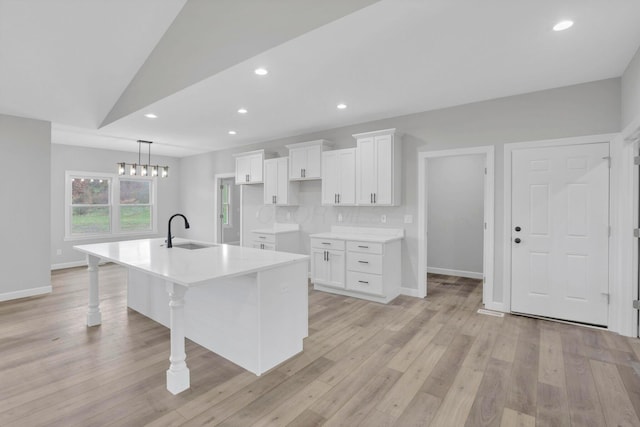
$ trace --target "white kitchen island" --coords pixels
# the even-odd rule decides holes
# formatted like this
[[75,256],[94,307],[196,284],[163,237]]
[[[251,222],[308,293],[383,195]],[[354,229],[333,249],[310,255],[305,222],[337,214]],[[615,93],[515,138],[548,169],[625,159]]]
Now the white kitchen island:
[[[170,328],[171,344],[170,366],[167,372],[167,388],[173,395],[190,388],[189,370],[187,366],[184,341],[185,337],[222,356],[257,375],[261,374],[303,350],[303,338],[308,335],[308,256],[242,247],[194,242],[176,238],[173,242],[173,248],[165,248],[164,239],[149,239],[73,246],[76,250],[86,253],[90,280],[87,326],[95,326],[101,323],[98,290],[98,265],[101,259],[128,267],[128,305],[142,314]],[[179,245],[192,246],[196,243],[197,249],[188,249]]]

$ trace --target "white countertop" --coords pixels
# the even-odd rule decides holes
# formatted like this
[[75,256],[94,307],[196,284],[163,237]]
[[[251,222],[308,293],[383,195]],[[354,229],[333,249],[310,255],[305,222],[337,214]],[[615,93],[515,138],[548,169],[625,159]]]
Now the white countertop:
[[192,250],[174,247],[179,244],[188,243],[214,244],[178,238],[173,239],[173,249],[166,248],[163,238],[80,245],[73,247],[77,250],[110,261],[133,268],[184,286],[197,286],[216,279],[245,275],[282,265],[299,262],[308,262],[308,256],[304,255],[264,250],[221,244],[205,248]]
[[272,227],[268,228],[250,230],[255,233],[268,234],[274,234],[294,232],[298,232],[300,228],[299,224],[281,223],[274,223]]
[[308,237],[313,238],[361,241],[379,243],[384,243],[404,239],[404,229],[381,228],[365,227],[332,226],[331,231],[327,232],[312,234]]

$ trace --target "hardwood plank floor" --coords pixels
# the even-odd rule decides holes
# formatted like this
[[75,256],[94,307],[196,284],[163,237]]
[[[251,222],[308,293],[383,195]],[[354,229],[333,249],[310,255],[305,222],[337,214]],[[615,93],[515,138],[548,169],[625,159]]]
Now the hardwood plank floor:
[[164,388],[169,354],[169,330],[126,307],[126,270],[111,264],[100,267],[102,326],[91,328],[85,326],[88,274],[83,268],[52,272],[53,294],[0,303],[0,426],[192,426],[211,425],[236,426],[485,426],[640,426],[640,341],[599,330],[508,315],[501,319],[476,313],[481,306],[482,286],[477,280],[429,274],[429,297],[424,300],[402,296],[385,305],[309,290],[309,337],[305,339],[304,352],[259,377],[189,341],[186,345],[192,388],[174,397]]

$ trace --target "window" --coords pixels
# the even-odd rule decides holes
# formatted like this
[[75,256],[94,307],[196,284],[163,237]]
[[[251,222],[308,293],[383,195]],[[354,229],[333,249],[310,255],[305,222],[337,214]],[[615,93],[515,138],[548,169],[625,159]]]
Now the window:
[[222,224],[225,226],[230,227],[232,226],[231,221],[230,208],[231,210],[231,194],[232,188],[229,183],[221,184],[222,196]]
[[104,236],[140,234],[156,233],[155,193],[154,179],[138,177],[120,177],[110,174],[100,174],[85,172],[66,172],[66,239],[78,239]]

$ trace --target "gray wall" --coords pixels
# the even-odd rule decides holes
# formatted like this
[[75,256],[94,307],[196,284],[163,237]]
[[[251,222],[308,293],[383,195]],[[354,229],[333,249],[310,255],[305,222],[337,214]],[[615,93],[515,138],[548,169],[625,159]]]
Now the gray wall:
[[[124,161],[130,163],[137,161],[137,153],[116,151],[57,144],[52,144],[51,149],[51,174],[47,178],[51,183],[51,244],[46,247],[50,248],[51,264],[57,266],[84,261],[85,256],[71,248],[75,245],[149,237],[149,235],[144,235],[125,238],[119,237],[88,239],[65,241],[65,171],[74,171],[112,173],[116,173],[116,163]],[[158,178],[157,183],[158,215],[158,236],[166,236],[166,223],[171,214],[178,212],[179,208],[179,194],[181,190],[180,177],[180,160],[175,158],[159,156],[152,156],[152,162],[169,166],[170,177],[164,179]],[[173,235],[180,236],[182,232],[182,225],[172,227]],[[57,255],[58,248],[62,251],[62,255]]]
[[623,128],[630,124],[634,120],[640,118],[640,47],[634,57],[630,62],[622,77],[622,126]]
[[468,155],[432,158],[428,160],[427,189],[428,198],[427,221],[427,258],[428,268],[432,268],[477,273],[483,273],[484,192],[484,155]]
[[[335,148],[354,147],[356,143],[351,134],[394,127],[405,134],[402,141],[403,163],[402,177],[403,183],[402,205],[398,207],[319,207],[320,186],[303,184],[304,196],[313,206],[303,205],[297,208],[274,208],[278,211],[293,211],[292,220],[301,220],[304,243],[308,246],[308,231],[328,230],[337,221],[337,214],[342,213],[346,224],[405,228],[406,234],[402,247],[403,286],[417,290],[418,278],[418,249],[417,152],[489,145],[496,145],[495,270],[494,299],[498,302],[502,301],[503,183],[503,144],[507,143],[615,132],[619,132],[621,112],[620,79],[617,78],[504,98],[333,129],[236,149],[183,158],[181,167],[183,188],[180,204],[195,226],[188,233],[189,237],[212,241],[215,225],[213,218],[214,174],[234,171],[232,153],[265,148],[285,154],[284,144],[325,138],[334,142]],[[255,205],[250,212],[242,212],[245,219],[253,221],[255,217]],[[403,214],[412,214],[415,221],[411,224],[403,224]],[[380,224],[380,214],[387,215],[387,224]]]
[[3,225],[2,230],[2,245],[0,245],[0,299],[8,299],[13,292],[13,297],[27,296],[31,290],[50,286],[50,258],[49,254],[50,230],[50,171],[51,123],[43,121],[0,115],[0,150],[2,162],[0,169],[0,192],[3,202],[3,207],[0,211],[0,221]]

